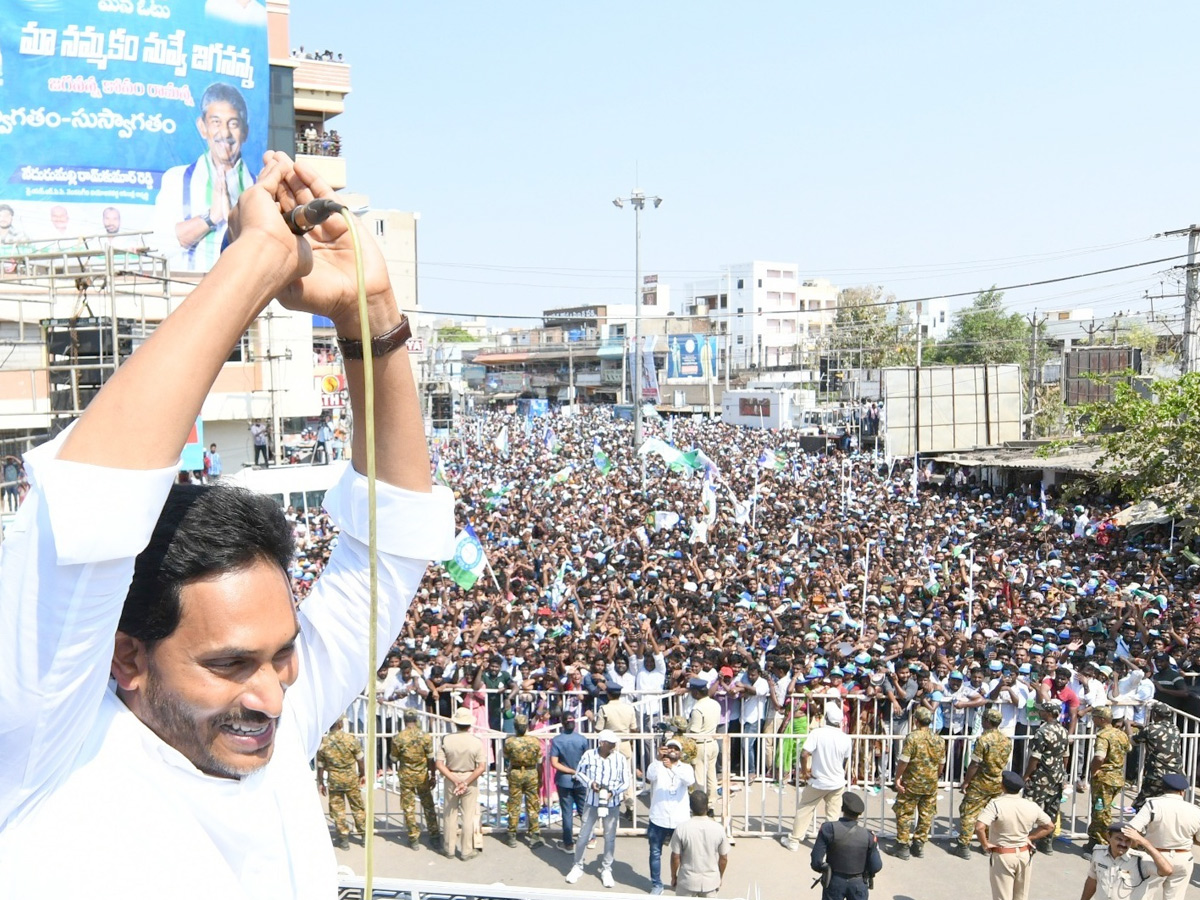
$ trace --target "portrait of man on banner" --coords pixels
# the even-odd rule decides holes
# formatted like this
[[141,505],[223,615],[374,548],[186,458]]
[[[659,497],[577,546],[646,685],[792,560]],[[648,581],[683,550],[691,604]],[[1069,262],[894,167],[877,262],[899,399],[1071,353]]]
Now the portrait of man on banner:
[[201,112],[194,124],[206,147],[199,157],[187,164],[172,167],[164,173],[155,204],[156,230],[161,250],[169,257],[173,268],[188,271],[207,271],[217,259],[229,216],[238,198],[256,180],[241,154],[251,127],[246,101],[241,92],[233,85],[217,82],[206,87],[201,99]]

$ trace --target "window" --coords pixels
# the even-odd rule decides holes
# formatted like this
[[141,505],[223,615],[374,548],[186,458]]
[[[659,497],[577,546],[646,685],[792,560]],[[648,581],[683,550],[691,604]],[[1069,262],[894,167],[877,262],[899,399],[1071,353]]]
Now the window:
[[786,279],[795,279],[796,275],[795,271],[786,269],[782,271],[782,277]]
[[785,319],[782,323],[784,333],[793,334],[797,332],[797,322],[793,319]]
[[781,332],[780,320],[776,319],[768,319],[766,322],[766,333],[777,334]]
[[783,292],[781,296],[783,301],[790,303],[794,303],[796,300],[796,294],[793,292]]
[[777,291],[767,291],[767,300],[772,301],[776,301],[778,302],[781,298],[781,293]]
[[735,310],[738,314],[742,314],[744,312],[744,308],[743,307],[739,307]]
[[736,343],[741,346],[744,342],[744,336],[739,334],[737,337]]
[[[768,269],[766,273],[766,277],[771,278],[777,279],[781,277],[781,271],[776,269]],[[760,284],[761,287],[761,281]]]
[[719,309],[728,309],[728,294],[724,294],[720,296]]
[[383,219],[376,219],[374,222],[374,234],[378,237],[385,237],[385,223]]
[[763,284],[762,283],[762,279],[760,278],[761,279],[757,279],[757,286],[758,288],[762,288]]
[[737,289],[740,290],[744,289],[744,279],[739,278],[737,281]]
[[269,149],[295,155],[295,140],[296,126],[294,100],[293,69],[286,66],[270,66],[269,75],[269,99],[267,136]]
[[829,299],[825,301],[825,309],[834,309],[836,306],[836,299]]

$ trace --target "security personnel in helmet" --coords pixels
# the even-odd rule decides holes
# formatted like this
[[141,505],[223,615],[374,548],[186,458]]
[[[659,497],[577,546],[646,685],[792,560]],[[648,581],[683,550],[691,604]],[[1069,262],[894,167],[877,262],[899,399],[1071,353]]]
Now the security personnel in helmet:
[[821,882],[823,886],[822,900],[867,900],[874,877],[883,866],[875,834],[857,821],[866,808],[864,802],[858,794],[847,793],[842,796],[842,816],[837,822],[826,822],[821,826],[812,851],[811,864],[813,871],[821,873]]

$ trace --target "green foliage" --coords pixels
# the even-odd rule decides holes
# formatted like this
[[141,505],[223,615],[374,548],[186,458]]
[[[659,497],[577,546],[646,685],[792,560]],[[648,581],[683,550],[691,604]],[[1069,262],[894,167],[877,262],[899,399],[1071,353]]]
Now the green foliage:
[[1029,362],[1031,329],[1027,320],[1019,314],[1007,312],[1003,304],[1003,292],[993,289],[977,294],[970,306],[953,313],[954,322],[946,338],[925,350],[923,362],[950,365],[966,365],[1014,363],[1025,365]]
[[438,341],[443,343],[450,342],[473,342],[477,339],[460,326],[447,326],[438,330],[437,335]]
[[904,326],[912,321],[905,306],[896,302],[895,296],[880,286],[864,286],[843,289],[839,294],[835,329],[830,340],[830,349],[847,351],[842,355],[857,365],[861,349],[861,365],[866,368],[911,364],[915,357],[910,330]]
[[1193,516],[1200,507],[1200,479],[1196,479],[1194,468],[1200,453],[1200,373],[1190,373],[1177,379],[1161,379],[1153,382],[1149,398],[1140,395],[1127,379],[1115,380],[1113,398],[1110,402],[1088,404],[1074,409],[1073,418],[1083,434],[1093,436],[1104,452],[1098,465],[1097,480],[1104,489],[1121,491],[1137,501],[1153,499],[1176,517]]

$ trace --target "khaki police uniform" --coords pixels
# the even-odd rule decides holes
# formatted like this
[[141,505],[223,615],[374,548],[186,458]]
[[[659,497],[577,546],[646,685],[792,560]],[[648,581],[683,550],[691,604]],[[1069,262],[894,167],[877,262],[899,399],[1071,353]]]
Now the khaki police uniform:
[[1094,850],[1089,859],[1088,877],[1095,880],[1096,885],[1095,900],[1144,900],[1150,896],[1147,885],[1156,876],[1157,868],[1152,859],[1143,852],[1130,849],[1117,858],[1112,855],[1106,846]]
[[1200,809],[1176,793],[1167,793],[1147,801],[1129,823],[1131,827],[1144,834],[1152,846],[1159,850],[1173,866],[1173,874],[1151,884],[1146,896],[1155,900],[1184,900],[1194,867],[1193,846],[1200,841]]
[[[459,818],[461,814],[463,834],[461,852],[464,857],[471,853],[478,816],[478,778],[460,795],[456,795],[451,783],[447,782],[444,793],[443,850],[449,857],[454,855],[459,835]],[[472,772],[486,764],[484,745],[479,737],[469,732],[455,732],[444,736],[437,752],[437,760],[455,774]]]
[[1033,849],[1028,836],[1038,828],[1053,823],[1039,805],[1016,794],[1005,794],[987,803],[976,822],[987,827],[989,843],[999,848],[990,854],[989,877],[993,900],[1028,900],[1029,896]]
[[696,779],[696,789],[705,791],[709,798],[710,806],[717,807],[717,781],[716,766],[719,749],[717,741],[717,735],[721,714],[720,705],[715,699],[706,696],[696,701],[689,718],[688,730],[697,744],[697,759],[695,767]]

